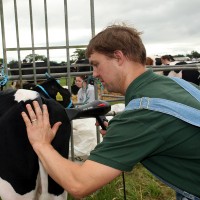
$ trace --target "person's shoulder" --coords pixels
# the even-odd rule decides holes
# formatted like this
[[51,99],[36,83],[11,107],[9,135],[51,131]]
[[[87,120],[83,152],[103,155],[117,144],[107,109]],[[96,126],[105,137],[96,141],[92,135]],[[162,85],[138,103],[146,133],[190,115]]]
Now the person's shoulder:
[[79,88],[78,92],[76,93],[78,94],[82,93],[82,88]]
[[94,86],[90,84],[88,84],[88,89],[90,90],[94,90]]

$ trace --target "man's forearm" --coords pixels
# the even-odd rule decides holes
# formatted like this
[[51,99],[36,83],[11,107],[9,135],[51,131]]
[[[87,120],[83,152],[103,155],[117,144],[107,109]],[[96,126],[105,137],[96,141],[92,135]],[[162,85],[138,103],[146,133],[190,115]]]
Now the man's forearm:
[[60,185],[68,192],[76,198],[81,198],[92,193],[93,192],[102,187],[119,175],[120,175],[121,171],[112,168],[90,160],[86,160],[83,165],[80,165],[64,158],[49,144],[39,145],[34,145],[34,149],[42,163],[47,173]]

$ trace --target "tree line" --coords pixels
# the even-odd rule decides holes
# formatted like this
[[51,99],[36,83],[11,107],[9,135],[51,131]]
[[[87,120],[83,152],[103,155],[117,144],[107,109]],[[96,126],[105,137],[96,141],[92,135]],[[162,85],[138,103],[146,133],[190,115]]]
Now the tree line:
[[173,57],[186,57],[184,56],[191,58],[189,59],[196,58],[194,59],[200,58],[200,53],[196,52],[198,51],[193,51],[189,54],[183,55],[184,54],[173,55]]
[[[33,60],[37,61],[41,61],[42,63],[42,61],[47,62],[47,57],[43,55],[35,54],[28,54],[28,56],[27,54],[23,60],[22,58],[22,63],[29,63],[33,62]],[[83,49],[76,49],[72,55],[71,56],[70,63],[74,63],[77,59],[85,59],[85,51],[87,50]],[[12,65],[18,63],[18,61],[16,60],[11,60],[8,64],[8,65]],[[61,65],[65,65],[66,63],[65,61],[61,61],[59,64],[57,61],[53,61],[53,62]],[[3,58],[0,58],[0,64],[4,63],[3,62]]]
[[[22,62],[25,63],[29,63],[33,62],[33,59],[35,59],[35,61],[42,61],[46,62],[47,61],[47,57],[43,55],[36,54],[32,55],[34,54],[29,54],[26,56],[25,57]],[[76,49],[72,55],[71,56],[70,63],[74,63],[77,59],[85,59],[85,49]],[[174,57],[186,57],[184,56],[191,58],[189,59],[196,58],[194,59],[200,58],[200,53],[196,51],[192,50],[190,54],[182,55],[184,54],[171,55]],[[16,60],[12,60],[7,64],[11,65],[19,62]],[[53,61],[61,65],[65,65],[67,63],[64,61],[62,61],[59,63],[55,61]],[[3,58],[0,58],[0,63],[3,63]]]

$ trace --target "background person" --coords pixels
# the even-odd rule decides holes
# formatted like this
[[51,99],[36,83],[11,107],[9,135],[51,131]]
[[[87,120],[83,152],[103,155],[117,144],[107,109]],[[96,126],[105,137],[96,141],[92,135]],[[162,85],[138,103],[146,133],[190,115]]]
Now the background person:
[[[170,55],[164,55],[162,56],[161,57],[161,61],[162,65],[170,65],[171,62],[174,61],[173,57]],[[163,75],[168,76],[170,77],[175,76],[173,72],[172,73],[171,75],[170,72],[172,71],[168,70],[164,70],[166,71],[163,71]]]
[[[60,156],[56,150],[52,147],[51,143],[61,122],[58,122],[51,128],[49,121],[48,111],[46,105],[43,105],[43,113],[37,102],[34,102],[34,111],[28,103],[27,108],[30,117],[23,111],[22,116],[26,124],[29,141],[49,175],[67,191],[77,198],[82,198],[97,190],[107,184],[115,178],[120,175],[122,171],[131,171],[138,162],[142,163],[145,167],[160,179],[177,191],[177,199],[192,199],[199,200],[200,194],[199,186],[200,184],[200,140],[199,127],[190,124],[173,116],[160,112],[143,109],[133,110],[127,110],[115,116],[109,123],[107,131],[100,131],[104,135],[103,140],[91,153],[89,157],[81,166]],[[146,61],[146,51],[141,39],[140,34],[136,29],[122,25],[114,25],[108,27],[91,39],[87,49],[87,56],[93,67],[93,76],[99,79],[107,90],[125,95],[125,105],[127,106],[131,100],[144,97],[166,99],[191,106],[200,109],[200,103],[190,94],[169,77],[157,75],[151,70],[145,69]],[[37,119],[34,123],[30,122]]]
[[154,64],[153,59],[151,57],[147,57],[146,60],[146,66],[150,66]]
[[75,83],[78,88],[81,88],[78,90],[77,97],[77,102],[79,103],[86,104],[95,100],[94,86],[88,83],[88,77],[86,76],[77,76],[75,79]]
[[170,63],[172,60],[172,59],[170,55],[164,55],[162,56],[161,57],[161,61],[162,65],[170,65]]

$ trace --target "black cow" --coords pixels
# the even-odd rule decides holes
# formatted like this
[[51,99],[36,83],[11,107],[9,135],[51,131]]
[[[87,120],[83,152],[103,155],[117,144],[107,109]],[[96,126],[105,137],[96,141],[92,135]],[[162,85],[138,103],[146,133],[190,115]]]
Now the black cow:
[[[53,73],[66,73],[67,71],[67,67],[63,65],[59,64],[56,62],[50,61],[50,66],[53,68],[50,68],[50,72]],[[48,72],[47,62],[45,61],[41,61],[39,62],[35,62],[36,72],[36,74],[46,74],[44,73]],[[33,63],[26,63],[26,62],[21,64],[22,74],[22,75],[26,75],[33,74]],[[18,63],[13,63],[15,64],[10,64],[7,66],[11,69],[10,70],[11,75],[19,75],[19,68]]]
[[[78,59],[77,61],[72,64],[71,63],[70,71],[73,72],[85,72],[92,71],[92,67],[89,63],[89,60],[87,59]],[[56,62],[50,61],[50,66],[51,66],[55,67],[50,69],[50,73],[67,73],[67,69],[66,66],[59,64]],[[46,61],[43,61],[39,62],[35,62],[36,70],[36,74],[45,74],[48,72],[47,63]],[[21,64],[22,74],[23,75],[32,75],[33,73],[33,63],[26,63],[26,62]],[[14,75],[19,75],[19,68],[18,63],[13,63],[8,65],[8,68],[10,68],[10,72],[11,76]],[[71,90],[74,95],[76,95],[79,89],[75,84],[75,82],[74,81],[71,87]],[[18,89],[20,88],[20,83],[19,81],[15,81],[11,84],[14,85],[11,87]],[[30,84],[34,85],[33,81],[31,80],[24,82],[23,85],[32,85]],[[90,80],[90,84],[94,84],[92,80]],[[23,88],[27,87],[28,86],[23,86]]]
[[[80,59],[80,58],[75,61],[75,62],[71,64],[70,69],[71,72],[79,72],[92,71],[92,67],[89,63],[89,60],[87,59]],[[49,62],[50,68],[50,73],[66,73],[67,71],[66,63],[65,65],[52,61]],[[36,63],[35,61],[36,73],[37,74],[45,74],[47,71],[48,73],[48,65],[47,61],[37,61]],[[22,62],[21,65],[22,75],[26,75],[33,74],[33,63]],[[8,64],[8,67],[11,75],[19,75],[19,67],[18,62],[13,62],[15,63]]]
[[45,81],[41,82],[40,84],[36,85],[32,83],[28,83],[23,85],[23,89],[33,90],[36,91],[42,95],[46,98],[53,99],[60,103],[64,108],[70,108],[74,107],[74,106],[71,100],[71,94],[68,89],[62,87],[55,78],[51,77],[50,77]]
[[[174,70],[167,70],[163,71],[163,75],[168,76],[174,76],[179,77],[185,80],[195,84],[198,85],[200,85],[200,74],[198,70],[196,69],[178,69]],[[171,65],[175,65],[180,66],[180,67],[188,65],[186,66],[188,67],[193,64],[199,64],[199,62],[188,62],[182,61],[180,62],[176,62],[173,64],[172,62]]]
[[162,65],[161,58],[155,58],[155,65]]
[[[21,116],[21,111],[26,111],[25,106],[26,103],[30,103],[36,99],[41,103],[45,103],[48,108],[50,116],[50,121],[51,125],[58,121],[62,121],[62,124],[57,133],[52,143],[55,149],[64,157],[68,158],[68,151],[71,128],[71,124],[67,117],[64,107],[52,98],[45,98],[35,91],[20,89],[18,90],[8,89],[0,92],[0,131],[1,129],[0,138],[0,157],[1,161],[0,168],[0,197],[4,200],[19,199],[17,200],[37,199],[41,198],[46,199],[66,199],[66,194],[62,188],[49,177],[47,175],[39,162],[37,156],[34,152],[28,140],[25,125]],[[68,105],[71,100],[68,98]],[[60,94],[63,93],[59,91]]]
[[[200,85],[200,74],[198,70],[196,69],[191,70],[183,69],[182,72],[182,79],[183,79],[190,82],[197,84],[195,85]],[[186,63],[189,67],[190,64],[195,64],[199,62],[185,63],[187,62],[178,62],[180,63],[176,63],[176,65],[186,65]]]
[[[196,69],[191,70],[183,69],[182,72],[182,79],[183,79],[190,82],[197,84],[195,85],[200,85],[200,74],[198,70]],[[198,62],[194,62],[190,63],[186,63],[189,65],[192,64],[198,64]],[[179,65],[181,65],[180,63]]]
[[[67,69],[66,65],[60,64],[56,62],[52,61],[50,61],[50,72],[51,74],[56,73],[67,73]],[[48,73],[47,61],[42,61],[38,62],[35,62],[36,74],[44,74]],[[34,74],[33,67],[33,63],[31,63],[23,62],[21,65],[21,74],[24,75],[32,75]],[[8,66],[10,73],[11,76],[15,75],[19,75],[19,66],[17,62],[13,62],[15,63],[8,64]],[[12,85],[14,85],[11,87],[18,89],[20,88],[20,82],[18,81],[13,81]],[[72,65],[70,68],[71,73],[72,72],[76,71],[76,70]],[[33,80],[29,80],[25,82],[33,85]]]

